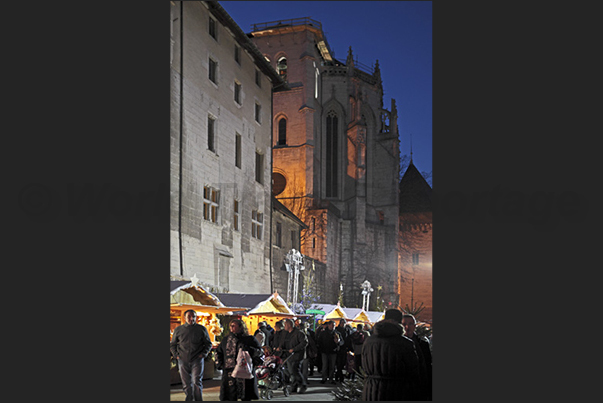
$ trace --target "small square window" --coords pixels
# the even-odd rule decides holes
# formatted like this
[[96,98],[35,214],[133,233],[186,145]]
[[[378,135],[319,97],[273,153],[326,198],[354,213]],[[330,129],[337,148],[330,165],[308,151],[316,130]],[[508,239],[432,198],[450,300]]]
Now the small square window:
[[240,65],[241,63],[241,48],[237,45],[235,43],[234,50],[234,58],[236,62]]
[[215,120],[212,116],[208,116],[208,149],[213,152],[215,152]]
[[215,20],[211,17],[209,17],[209,33],[212,38],[217,39],[217,27],[216,20]]
[[235,135],[235,165],[237,168],[241,168],[241,150],[242,152],[241,145],[241,135],[237,133]]
[[235,199],[234,202],[234,211],[233,224],[234,230],[239,230],[239,201]]
[[203,218],[208,221],[216,223],[217,222],[219,205],[219,191],[216,189],[206,186],[205,185],[203,193]]
[[276,234],[275,245],[279,247],[282,247],[282,224],[279,222],[277,222],[276,225]]
[[257,103],[255,105],[255,118],[256,122],[261,123],[261,105]]
[[263,216],[263,213],[256,211],[258,210],[252,210],[252,237],[261,240],[262,238]]
[[235,81],[234,88],[234,99],[237,104],[241,105],[241,84]]
[[217,84],[217,62],[210,58],[209,61],[209,79],[213,82]]
[[264,165],[264,158],[263,154],[259,153],[256,150],[256,167],[255,178],[258,183],[262,184],[264,183],[263,179]]
[[257,86],[261,88],[261,74],[259,70],[256,70],[255,73],[255,82]]

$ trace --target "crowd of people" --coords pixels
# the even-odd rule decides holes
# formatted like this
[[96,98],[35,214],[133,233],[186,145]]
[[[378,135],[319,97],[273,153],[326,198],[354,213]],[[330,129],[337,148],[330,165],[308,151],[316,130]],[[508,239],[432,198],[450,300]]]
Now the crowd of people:
[[[361,368],[365,374],[362,401],[391,400],[432,400],[431,388],[432,384],[431,368],[432,364],[430,342],[427,338],[419,337],[415,331],[417,323],[415,317],[396,309],[389,309],[385,312],[384,319],[373,326],[363,324],[351,325],[344,319],[340,319],[337,325],[331,320],[324,321],[314,332],[310,324],[299,320],[285,319],[275,323],[274,329],[267,322],[261,322],[253,335],[249,334],[246,324],[240,319],[231,320],[228,333],[216,349],[216,367],[223,371],[219,400],[259,400],[257,377],[246,379],[232,377],[239,350],[247,351],[252,359],[254,368],[261,364],[265,356],[277,356],[286,362],[285,375],[290,392],[302,394],[308,390],[308,377],[314,375],[315,370],[321,374],[320,384],[328,382],[335,385],[347,379],[355,379]],[[171,344],[172,356],[177,357],[186,400],[202,400],[202,386],[203,360],[210,350],[209,337],[205,338],[204,327],[195,322],[194,311],[188,311],[185,315],[186,323],[175,329]]]

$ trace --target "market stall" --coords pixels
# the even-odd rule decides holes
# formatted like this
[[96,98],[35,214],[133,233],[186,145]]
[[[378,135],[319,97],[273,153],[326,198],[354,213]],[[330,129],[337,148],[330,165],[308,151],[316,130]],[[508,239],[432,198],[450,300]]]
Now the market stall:
[[216,336],[222,333],[222,329],[218,320],[215,314],[225,314],[235,311],[245,311],[249,308],[241,307],[235,307],[225,306],[215,295],[208,291],[200,285],[193,282],[179,281],[171,281],[170,300],[170,336],[178,325],[185,323],[184,318],[184,312],[190,309],[194,309],[198,317],[198,322],[206,327],[210,336],[212,343],[216,344]]
[[356,315],[352,317],[351,321],[354,325],[360,323],[366,324],[367,323],[371,323],[371,321],[369,317],[367,312],[363,309],[360,309],[358,313]]
[[366,314],[369,319],[369,321],[372,325],[373,324],[384,319],[384,312],[372,311],[367,311]]
[[[245,307],[237,307],[225,306],[217,297],[195,281],[170,281],[170,341],[174,330],[178,326],[185,323],[184,314],[187,310],[192,309],[197,313],[197,322],[205,326],[208,331],[212,343],[215,348],[218,344],[215,337],[222,333],[223,329],[216,315],[219,314],[228,314],[234,311],[243,312],[249,309]],[[210,355],[208,357],[205,364],[204,379],[213,378],[214,365]],[[172,382],[175,383],[179,382],[179,376],[177,376],[177,368],[172,368]]]
[[319,324],[321,324],[328,320],[332,320],[338,324],[338,319],[346,319],[346,321],[350,319],[343,308],[341,307],[339,303],[335,304],[327,304],[317,303],[310,306],[309,310],[320,310],[326,313],[322,315],[316,313],[315,318]]
[[246,323],[249,333],[252,334],[256,331],[260,322],[265,320],[273,329],[276,322],[283,319],[288,318],[294,319],[306,317],[310,317],[312,315],[300,315],[293,312],[288,306],[285,300],[276,292],[272,294],[217,294],[221,300],[229,304],[234,304],[247,307],[249,310],[246,312],[233,312],[234,315],[240,315],[242,320]]

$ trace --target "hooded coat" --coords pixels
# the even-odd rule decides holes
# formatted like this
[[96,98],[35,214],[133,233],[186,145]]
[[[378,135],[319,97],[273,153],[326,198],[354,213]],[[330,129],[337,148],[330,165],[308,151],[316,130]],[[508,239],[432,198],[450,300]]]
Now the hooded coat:
[[390,400],[399,401],[416,400],[416,389],[419,378],[419,359],[413,341],[403,335],[404,331],[402,325],[384,320],[375,324],[373,334],[365,340],[362,350],[362,365],[367,375],[362,394],[362,401],[373,401]]

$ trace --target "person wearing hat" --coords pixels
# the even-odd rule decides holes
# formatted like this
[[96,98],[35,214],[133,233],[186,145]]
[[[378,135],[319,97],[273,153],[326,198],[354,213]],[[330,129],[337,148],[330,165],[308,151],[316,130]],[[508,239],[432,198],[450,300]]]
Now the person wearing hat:
[[335,384],[335,368],[337,353],[344,343],[344,340],[340,333],[335,329],[335,325],[333,321],[330,320],[326,322],[326,328],[318,333],[316,343],[322,358],[322,363],[321,372],[322,378],[320,383],[324,384],[329,377],[331,381],[331,384]]
[[403,315],[401,311],[395,308],[386,310],[383,320],[374,325],[374,334],[365,340],[362,350],[362,364],[366,377],[361,400],[368,401],[393,400],[399,401],[414,400],[418,398],[417,390],[419,379],[419,361],[415,346],[412,340],[404,336],[404,329],[401,324]]

